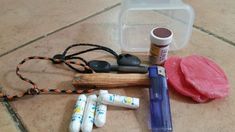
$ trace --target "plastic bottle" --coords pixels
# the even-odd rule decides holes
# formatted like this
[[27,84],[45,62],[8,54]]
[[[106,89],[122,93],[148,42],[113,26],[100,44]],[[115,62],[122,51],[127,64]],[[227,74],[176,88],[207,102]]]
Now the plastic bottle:
[[162,65],[165,61],[167,58],[169,47],[172,41],[173,35],[173,34],[169,29],[165,28],[162,28],[158,27],[153,29],[152,30],[150,34],[151,45],[150,50],[150,54],[149,59],[151,64],[153,64]]

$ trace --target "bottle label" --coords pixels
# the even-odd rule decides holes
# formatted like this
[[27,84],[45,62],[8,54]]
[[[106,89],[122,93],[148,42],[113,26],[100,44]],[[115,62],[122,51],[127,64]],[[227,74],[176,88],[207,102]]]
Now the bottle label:
[[86,98],[79,97],[74,107],[74,113],[72,117],[72,120],[70,121],[80,121],[78,122],[82,123],[82,118],[86,102]]
[[161,47],[154,44],[151,44],[150,53],[150,62],[154,64],[159,64],[159,65],[163,63],[164,63],[164,62],[167,58],[169,48],[169,44],[168,46]]

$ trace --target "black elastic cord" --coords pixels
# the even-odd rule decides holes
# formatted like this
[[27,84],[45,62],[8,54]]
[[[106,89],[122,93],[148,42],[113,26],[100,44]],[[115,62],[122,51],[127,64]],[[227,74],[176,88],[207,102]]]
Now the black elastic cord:
[[88,65],[88,62],[82,58],[80,57],[75,56],[75,57],[66,58],[66,60],[71,60],[76,59],[81,60],[84,64]]
[[[80,57],[76,56],[79,55],[93,51],[98,50],[102,50],[107,52],[111,54],[117,59],[119,55],[114,51],[111,49],[107,47],[102,46],[94,44],[82,43],[77,43],[79,44],[75,44],[71,45],[65,49],[63,53],[62,54],[58,54],[53,57],[54,59],[58,59],[62,62],[66,61],[67,60],[74,60],[76,59],[81,61],[85,64],[83,65],[88,65],[88,62],[84,59]],[[91,48],[78,52],[68,55],[67,54],[70,49],[74,47],[78,47],[76,46],[90,46],[95,48]],[[67,64],[65,63],[67,66],[77,72],[82,73],[91,73],[90,71],[86,70],[84,70],[84,71],[77,68],[76,68],[70,64]],[[55,62],[55,64],[57,63],[61,63],[59,62]]]
[[111,49],[107,47],[102,46],[94,44],[82,43],[78,43],[80,44],[74,44],[66,48],[62,55],[65,56],[66,56],[66,55],[68,51],[70,49],[74,47],[81,46],[92,46],[97,48],[90,49],[76,53],[69,55],[67,55],[69,57],[70,57],[81,54],[95,50],[103,50],[110,53],[116,58],[118,58],[118,54],[114,51]]

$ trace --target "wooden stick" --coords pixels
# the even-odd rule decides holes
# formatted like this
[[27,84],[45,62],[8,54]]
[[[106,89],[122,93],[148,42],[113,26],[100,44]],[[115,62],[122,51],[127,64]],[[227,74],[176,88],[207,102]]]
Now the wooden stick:
[[92,74],[76,74],[74,79],[72,82],[72,83],[75,88],[116,88],[133,87],[149,87],[149,79],[147,74],[126,74],[108,73],[94,73]]

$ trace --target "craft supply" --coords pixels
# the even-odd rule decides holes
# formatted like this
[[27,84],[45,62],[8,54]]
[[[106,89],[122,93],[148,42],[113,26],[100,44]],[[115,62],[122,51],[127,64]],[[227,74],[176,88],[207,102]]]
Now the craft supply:
[[151,64],[153,64],[162,65],[165,61],[167,58],[169,47],[172,41],[173,35],[172,31],[166,28],[162,28],[158,27],[153,29],[152,30],[150,34],[151,45],[150,48],[150,53],[149,60]]
[[[95,118],[94,122],[97,127],[103,127],[106,122],[107,105],[103,104],[99,102],[97,102],[97,105],[95,114]],[[109,92],[106,90],[100,90],[99,92],[99,96],[101,96],[102,94],[106,94]]]
[[141,87],[145,88],[149,86],[149,79],[147,74],[124,74],[106,73],[95,73],[91,74],[76,74],[74,78],[72,83],[75,88],[116,88],[133,87]]
[[[84,59],[82,57],[76,56],[79,55],[92,51],[98,50],[102,50],[107,52],[113,55],[117,60],[118,65],[127,66],[127,67],[118,68],[116,69],[122,71],[127,72],[135,72],[135,71],[139,72],[143,69],[145,69],[145,67],[141,67],[140,64],[141,63],[138,57],[128,54],[122,54],[118,55],[116,52],[111,49],[107,47],[94,44],[81,43],[79,44],[74,44],[66,48],[64,52],[61,54],[57,54],[52,58],[48,57],[34,56],[28,57],[24,59],[17,65],[16,72],[17,76],[24,81],[32,85],[32,87],[27,89],[27,90],[18,94],[10,95],[1,91],[0,92],[0,99],[8,100],[12,100],[23,97],[23,96],[28,95],[37,95],[43,93],[47,93],[45,94],[51,93],[56,94],[54,93],[61,94],[61,93],[68,94],[72,94],[70,93],[77,94],[86,93],[94,91],[94,89],[78,89],[80,90],[72,89],[67,90],[63,89],[40,89],[37,85],[36,83],[29,79],[24,77],[23,76],[20,72],[20,67],[26,62],[30,60],[36,59],[43,60],[51,61],[53,65],[54,64],[64,64],[66,65],[73,70],[80,73],[93,73],[94,71],[88,66],[88,62]],[[67,55],[69,50],[74,47],[78,47],[76,46],[81,46],[88,47],[86,46],[93,47],[88,49],[81,51],[68,55]],[[76,60],[76,62],[74,61],[70,61],[72,60]],[[134,66],[131,69],[130,66]]]
[[[59,64],[65,61],[70,60],[78,60],[84,63],[82,64],[84,65],[88,65],[88,62],[84,59],[83,58],[78,56],[79,55],[93,51],[97,50],[101,50],[109,53],[115,57],[117,59],[119,55],[114,51],[111,49],[107,47],[94,44],[82,43],[78,43],[80,44],[75,44],[71,45],[65,49],[63,53],[62,54],[58,54],[54,55],[53,59],[56,60],[60,60],[58,61],[54,61],[54,64]],[[73,48],[75,47],[93,47],[82,51],[81,51],[71,54],[68,55],[68,51]],[[85,72],[77,68],[70,64],[66,64],[68,67],[77,72],[82,73],[87,73],[89,72]]]
[[175,89],[176,91],[185,96],[191,97],[194,100],[198,102],[205,102],[212,99],[225,97],[228,95],[229,89],[229,83],[227,78],[224,72],[218,65],[208,58],[197,55],[193,55],[186,57],[182,58],[177,56],[171,57],[165,62],[165,66],[168,77],[168,83],[170,84],[171,88]]
[[150,85],[149,93],[150,97],[150,116],[151,128],[152,132],[171,132],[172,130],[172,124],[171,115],[170,104],[169,100],[168,89],[165,74],[165,69],[162,67],[153,66],[149,67],[149,77],[151,82]]
[[108,62],[104,61],[97,60],[93,60],[89,62],[88,63],[89,67],[93,69],[96,72],[108,72],[115,71],[119,72],[132,73],[147,73],[147,71],[148,71],[146,66],[124,66],[114,65],[110,65]]
[[180,65],[182,59],[181,58],[181,57],[174,56],[169,58],[168,58],[164,65],[164,67],[165,67],[168,79],[168,84],[170,84],[170,88],[172,88],[181,94],[185,96],[190,97],[195,101],[200,102],[200,103],[208,101],[209,98],[201,94],[196,90],[195,91],[194,87],[185,80],[184,75],[181,70]]
[[81,129],[84,132],[91,132],[93,128],[94,119],[96,107],[97,96],[95,94],[93,95],[89,95],[87,98],[87,105],[86,103],[83,119]]
[[85,107],[87,97],[85,96],[87,95],[82,94],[78,96],[77,101],[74,108],[74,113],[73,113],[69,128],[69,131],[72,132],[79,132],[80,130],[81,125],[82,123],[83,115]]
[[197,91],[206,96],[209,98],[222,98],[228,96],[229,88],[229,83],[227,78],[224,72],[218,65],[208,58],[196,55],[194,55],[183,58],[180,65],[186,81],[190,83]]
[[[29,79],[23,76],[21,72],[20,71],[20,67],[25,63],[30,60],[44,60],[52,62],[54,62],[61,61],[52,58],[37,56],[32,56],[24,59],[17,65],[16,72],[17,76],[22,80],[31,85],[31,88],[28,88],[27,90],[17,94],[11,95],[6,94],[8,93],[4,93],[0,92],[0,99],[8,100],[12,100],[20,98],[25,96],[26,95],[31,95],[46,94],[50,93],[51,94],[77,94],[88,93],[94,91],[94,89],[85,89],[81,90],[71,89],[66,90],[64,89],[40,89],[36,83]],[[92,71],[89,67],[84,65],[79,62],[69,61],[71,60],[67,60],[62,62],[64,64],[74,65],[78,66],[81,71],[87,73],[92,72]]]
[[115,94],[111,94],[107,93],[105,94],[101,94],[98,98],[98,102],[108,105],[123,107],[128,108],[135,109],[139,107],[139,98],[130,97],[117,95]]
[[140,66],[141,62],[139,58],[133,55],[129,54],[120,54],[117,59],[117,64],[121,66]]
[[[81,44],[76,44],[72,45],[65,49],[65,50],[62,54],[58,54],[53,57],[55,59],[60,60],[60,62],[54,62],[55,64],[59,64],[59,63],[67,60],[76,59],[81,61],[85,64],[83,65],[89,65],[94,71],[99,72],[109,72],[115,70],[113,71],[125,72],[144,73],[148,72],[147,71],[145,67],[141,66],[140,67],[141,62],[139,58],[136,56],[128,54],[122,54],[118,55],[116,52],[111,49],[107,47],[94,44],[93,44],[79,43]],[[76,55],[80,55],[89,52],[93,51],[96,50],[101,50],[107,52],[111,54],[116,58],[118,66],[128,66],[126,67],[117,68],[117,66],[112,66],[107,62],[105,61],[93,60],[89,62],[88,62],[84,59]],[[76,47],[80,46],[78,47],[85,46],[94,47],[92,48],[75,53],[68,55],[67,54],[70,49],[74,47]],[[84,73],[84,72],[69,64],[65,64],[75,71],[80,73]]]

